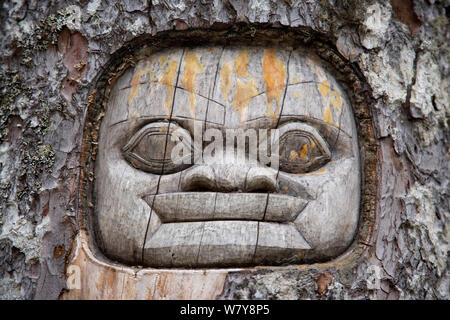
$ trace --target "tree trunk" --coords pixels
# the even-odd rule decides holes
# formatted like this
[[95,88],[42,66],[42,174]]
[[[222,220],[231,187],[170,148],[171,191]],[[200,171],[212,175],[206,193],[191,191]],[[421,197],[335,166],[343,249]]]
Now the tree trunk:
[[[1,10],[0,67],[0,299],[112,298],[117,299],[199,298],[204,299],[449,299],[448,253],[449,189],[448,119],[449,105],[448,4],[444,1],[286,1],[162,1],[158,0],[96,1],[3,1]],[[367,145],[361,148],[364,160],[375,165],[365,173],[368,180],[373,179],[373,202],[367,201],[362,209],[374,214],[363,215],[352,251],[330,262],[274,268],[183,270],[178,272],[105,265],[96,259],[90,249],[81,211],[87,205],[79,191],[80,182],[90,178],[85,159],[92,150],[83,149],[83,133],[93,118],[93,107],[102,96],[101,85],[114,77],[121,64],[133,63],[133,53],[146,42],[173,40],[198,29],[200,41],[215,37],[275,38],[288,33],[342,70],[348,70],[342,80],[352,79],[352,89],[361,94],[360,104],[367,105],[367,114],[355,114],[359,126],[367,135]],[[81,278],[71,282],[81,267]]]

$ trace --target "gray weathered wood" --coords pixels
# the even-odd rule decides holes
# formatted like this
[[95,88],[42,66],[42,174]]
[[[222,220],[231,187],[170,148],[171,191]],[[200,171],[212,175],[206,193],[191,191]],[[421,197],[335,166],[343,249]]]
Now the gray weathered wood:
[[[214,298],[218,296],[224,298],[347,299],[448,299],[448,174],[448,22],[445,3],[434,1],[315,1],[180,1],[168,3],[161,1],[62,1],[31,1],[2,1],[0,32],[0,212],[0,296],[4,299],[58,298],[66,287],[67,264],[82,266],[82,289],[65,292],[62,297],[83,298]],[[374,230],[367,238],[357,239],[357,263],[347,257],[334,263],[289,269],[226,272],[184,270],[180,272],[124,268],[100,263],[77,246],[83,227],[80,207],[89,203],[79,203],[78,180],[92,180],[91,168],[78,168],[85,157],[95,157],[95,151],[81,154],[83,127],[92,125],[92,140],[99,131],[91,117],[86,117],[88,106],[103,95],[101,73],[115,70],[119,61],[130,61],[129,50],[119,50],[125,46],[133,49],[152,39],[170,39],[169,30],[192,30],[200,28],[207,31],[207,36],[198,32],[189,42],[223,39],[234,41],[236,35],[261,42],[270,37],[284,44],[289,40],[283,32],[293,30],[311,50],[328,48],[320,45],[324,40],[333,49],[323,51],[323,57],[336,67],[346,69],[343,80],[360,79],[349,86],[366,94],[351,101],[354,107],[369,101],[370,116],[358,111],[358,129],[373,132],[375,140],[364,146],[362,162],[375,157],[378,164],[367,174],[378,182],[368,187],[378,201],[367,202],[367,208],[376,208],[376,212],[362,228],[372,225]],[[286,179],[279,187],[288,187],[291,193],[303,192],[311,199],[315,197],[314,190]],[[217,111],[208,115],[208,120],[222,125],[225,115],[220,105],[210,101],[209,107]],[[367,281],[375,267],[381,271],[379,286],[369,287]],[[161,179],[160,190],[174,192],[166,179]],[[113,99],[129,98],[129,91]],[[109,73],[105,79],[115,79],[114,73]],[[296,98],[287,92],[286,99]],[[183,43],[184,35],[175,42]],[[267,102],[260,96],[262,106]],[[157,288],[149,293],[148,287]]]
[[[96,199],[95,210],[100,248],[106,256],[128,264],[158,267],[235,267],[264,264],[297,263],[335,257],[349,246],[355,234],[358,221],[360,198],[360,169],[357,131],[347,95],[324,65],[306,50],[269,46],[229,46],[174,47],[152,54],[137,62],[131,77],[127,71],[113,86],[110,92],[122,92],[107,101],[106,116],[99,133],[99,156],[96,160]],[[225,113],[224,122],[215,127],[226,141],[220,141],[223,156],[214,162],[212,157],[195,158],[193,145],[198,138],[202,140],[206,126],[196,130],[195,123],[213,117],[217,109],[209,108],[209,101],[221,104]],[[272,152],[279,152],[279,167],[269,168],[255,158],[252,163],[251,155],[257,156],[257,132],[250,130],[274,128],[279,129],[278,148],[272,148]],[[196,159],[188,164],[175,164],[172,151],[176,144],[171,138],[176,130],[183,134],[189,148],[183,159]],[[159,190],[163,184],[171,187],[172,192]],[[249,145],[245,150],[245,139],[240,136],[247,134]],[[155,220],[147,230],[145,221]],[[180,118],[189,130],[181,128]],[[311,189],[315,196],[303,191]],[[196,148],[202,152],[202,143]],[[142,207],[142,198],[148,206]],[[237,158],[240,151],[244,158]],[[137,121],[146,124],[137,126]]]

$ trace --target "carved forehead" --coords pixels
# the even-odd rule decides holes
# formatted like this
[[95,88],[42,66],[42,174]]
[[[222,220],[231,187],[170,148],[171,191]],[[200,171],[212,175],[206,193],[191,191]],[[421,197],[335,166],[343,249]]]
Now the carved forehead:
[[354,134],[354,129],[350,104],[345,93],[336,80],[321,64],[319,60],[309,54],[302,49],[290,50],[266,47],[227,47],[212,46],[207,47],[167,49],[153,54],[147,58],[139,61],[134,68],[128,69],[118,80],[112,89],[105,121],[110,125],[118,122],[142,118],[193,119],[230,127],[237,127],[252,120],[264,118],[276,120],[280,116],[302,116],[320,120],[339,128],[350,135]]

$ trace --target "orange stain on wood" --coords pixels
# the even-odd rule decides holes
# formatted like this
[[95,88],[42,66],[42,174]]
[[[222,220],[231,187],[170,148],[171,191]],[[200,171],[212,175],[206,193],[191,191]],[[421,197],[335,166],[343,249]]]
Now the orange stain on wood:
[[233,108],[239,113],[240,121],[245,121],[247,117],[248,106],[251,98],[258,94],[255,81],[251,78],[247,83],[238,79],[237,82],[237,86],[235,94],[233,100]]
[[[340,94],[336,90],[332,90],[327,79],[326,75],[320,68],[318,63],[312,59],[308,58],[308,62],[310,66],[314,72],[317,76],[320,82],[317,84],[318,90],[322,96],[322,101],[326,107],[324,111],[324,119],[328,124],[334,125],[332,116],[331,111],[329,105],[331,104],[334,109],[342,109],[342,100]],[[340,126],[337,123],[336,126]]]
[[[276,51],[273,49],[266,49],[264,52],[264,56],[262,60],[263,76],[266,87],[266,96],[267,110],[266,115],[267,117],[276,118],[279,112],[281,100],[283,89],[286,84],[286,66],[275,55]],[[276,111],[273,110],[273,101],[277,102],[276,103]]]
[[146,67],[142,69],[137,71],[134,75],[132,80],[131,81],[131,86],[128,104],[130,106],[132,102],[137,95],[140,89],[140,85],[141,77],[146,74],[150,72],[150,77],[152,77],[152,72],[151,74],[152,66],[152,62],[150,59],[147,63]]
[[305,159],[307,157],[308,153],[308,146],[307,144],[303,144],[303,145],[300,150],[299,154],[301,159]]
[[248,73],[248,64],[250,61],[250,51],[248,50],[241,50],[238,55],[234,62],[234,69],[236,76],[237,77],[246,78],[249,76]]
[[224,101],[228,102],[228,95],[231,89],[231,65],[230,67],[231,62],[227,62],[229,63],[224,64],[221,71],[221,86],[222,96],[224,100]]
[[[329,125],[334,125],[332,114],[330,107],[330,104],[334,110],[338,109],[338,110],[342,109],[342,100],[340,94],[335,90],[331,90],[331,89],[327,80],[323,80],[325,81],[318,83],[318,89],[322,97],[323,102],[326,107],[324,110],[324,119]],[[336,126],[340,125],[337,122]]]
[[131,82],[131,87],[129,96],[128,105],[130,106],[134,98],[135,98],[139,91],[140,87],[140,79],[142,74],[140,71],[136,73],[135,74]]
[[324,111],[323,116],[324,117],[324,121],[329,124],[332,125],[334,124],[332,115],[331,110],[329,106],[327,106]]
[[341,109],[342,107],[342,100],[340,94],[335,90],[331,90],[331,88],[327,80],[324,80],[324,81],[318,84],[318,89],[322,96],[328,98],[328,102],[329,104],[330,102],[334,109]]
[[155,81],[155,73],[154,72],[150,72],[149,81],[149,83],[151,83]]
[[195,54],[191,52],[187,52],[185,58],[184,72],[181,81],[185,89],[189,92],[189,96],[191,115],[195,109],[196,89],[196,77],[199,72],[203,72],[203,68]]
[[329,100],[332,105],[334,109],[339,109],[339,111],[342,107],[342,100],[340,94],[335,90],[330,91]]
[[[236,77],[246,79],[246,82],[236,78],[236,90],[235,94],[233,98],[233,108],[238,111],[239,115],[241,121],[245,121],[247,117],[249,103],[251,98],[258,94],[255,80],[250,77],[248,73],[248,64],[250,61],[250,50],[241,50],[235,60],[233,68]],[[222,76],[228,77],[227,81],[222,81],[222,89],[225,83],[231,87],[230,78],[230,74],[231,70],[222,68]],[[230,89],[229,87],[225,89],[228,91],[226,97]]]
[[323,82],[318,83],[318,89],[320,93],[323,97],[326,97],[330,92],[330,88],[329,84],[327,80],[321,81]]
[[172,105],[174,88],[175,84],[175,79],[177,71],[177,67],[178,63],[175,61],[170,61],[168,64],[167,69],[164,71],[163,76],[159,82],[165,85],[167,90],[166,109],[167,115],[168,113],[169,116]]

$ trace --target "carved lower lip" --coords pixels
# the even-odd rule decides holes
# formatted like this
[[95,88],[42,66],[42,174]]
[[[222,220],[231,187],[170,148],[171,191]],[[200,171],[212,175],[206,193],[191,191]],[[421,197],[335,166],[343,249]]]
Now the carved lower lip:
[[230,193],[208,192],[179,192],[154,195],[146,195],[143,198],[159,217],[162,223],[232,220],[279,222],[284,223],[294,221],[300,212],[304,209],[308,202],[306,200],[295,197],[280,194],[250,193]]

